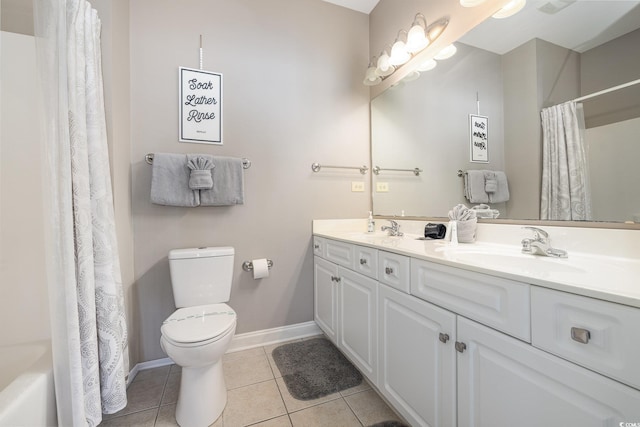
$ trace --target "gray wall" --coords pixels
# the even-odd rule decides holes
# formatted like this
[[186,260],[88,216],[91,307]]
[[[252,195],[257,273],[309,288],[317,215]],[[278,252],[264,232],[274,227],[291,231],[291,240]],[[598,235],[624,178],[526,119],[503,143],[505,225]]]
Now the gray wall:
[[[368,16],[317,0],[198,0],[187,2],[140,0],[130,2],[131,57],[132,167],[135,274],[140,333],[140,362],[165,357],[159,345],[161,323],[174,309],[166,254],[173,248],[230,245],[236,248],[233,284],[230,304],[238,313],[237,334],[309,321],[313,318],[312,252],[310,247],[311,219],[365,217],[370,205],[368,177],[350,171],[311,172],[311,162],[339,165],[368,165],[369,128],[368,89],[361,83],[368,60]],[[196,152],[249,158],[253,164],[245,173],[246,202],[242,206],[185,208],[152,205],[149,200],[151,167],[144,162],[146,152]],[[178,143],[177,76],[178,66],[198,67],[199,34],[204,37],[204,68],[224,74],[224,146]],[[243,261],[265,257],[275,261],[270,277],[255,282],[240,266]],[[365,193],[351,193],[351,181],[365,181]]]

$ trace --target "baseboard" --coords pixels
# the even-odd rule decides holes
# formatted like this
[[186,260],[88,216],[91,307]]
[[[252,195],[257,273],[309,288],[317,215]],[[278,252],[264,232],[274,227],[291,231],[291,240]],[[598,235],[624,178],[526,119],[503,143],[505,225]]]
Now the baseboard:
[[227,353],[235,352],[244,350],[278,343],[286,341],[308,337],[322,334],[321,330],[314,321],[280,327],[241,334],[234,336]]
[[[313,320],[308,322],[301,323],[235,335],[226,353],[230,353],[292,340],[299,339],[323,334],[321,330]],[[127,379],[127,385],[128,387],[135,377],[140,371],[173,364],[173,361],[169,357],[138,363],[132,368]]]

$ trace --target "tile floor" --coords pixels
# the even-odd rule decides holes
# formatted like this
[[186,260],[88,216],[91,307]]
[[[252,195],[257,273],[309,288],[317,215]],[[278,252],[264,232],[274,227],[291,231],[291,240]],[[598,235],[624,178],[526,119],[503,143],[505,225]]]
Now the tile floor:
[[[400,420],[365,380],[361,385],[311,401],[297,400],[290,395],[271,355],[272,350],[282,344],[277,344],[228,354],[223,357],[223,365],[228,393],[227,407],[212,427],[258,426],[263,427],[322,427],[366,427],[380,422]],[[180,367],[173,365],[140,371],[128,389],[129,404],[117,414],[105,415],[102,427],[121,426],[133,427],[176,426],[175,410],[181,376]]]

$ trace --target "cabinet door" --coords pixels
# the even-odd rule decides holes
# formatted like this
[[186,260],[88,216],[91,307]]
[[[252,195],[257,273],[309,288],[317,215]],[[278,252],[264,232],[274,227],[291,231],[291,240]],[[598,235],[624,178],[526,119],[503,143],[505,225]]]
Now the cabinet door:
[[614,426],[640,421],[640,392],[622,384],[535,348],[513,338],[458,316],[458,341],[465,344],[466,348],[458,356],[458,418],[460,426],[484,426],[488,427],[527,426],[533,427],[548,426]]
[[371,279],[346,269],[340,268],[339,299],[339,347],[364,374],[375,384],[377,380],[377,291],[378,285],[377,281]]
[[314,262],[314,320],[332,342],[337,344],[337,332],[338,318],[337,301],[338,295],[337,290],[338,270],[338,266],[321,258],[315,257]]
[[456,316],[452,313],[381,284],[378,289],[379,305],[379,361],[378,388],[400,414],[406,418],[412,426],[456,426],[456,354],[453,346],[456,339],[455,320]]

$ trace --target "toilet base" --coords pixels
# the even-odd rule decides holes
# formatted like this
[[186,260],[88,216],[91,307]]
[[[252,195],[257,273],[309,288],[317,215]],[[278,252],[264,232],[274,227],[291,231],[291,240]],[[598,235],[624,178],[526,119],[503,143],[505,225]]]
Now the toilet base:
[[181,427],[205,427],[211,425],[223,413],[227,400],[227,393],[222,366],[221,357],[216,364],[199,367],[183,367],[182,372],[180,389],[176,409],[176,420]]

